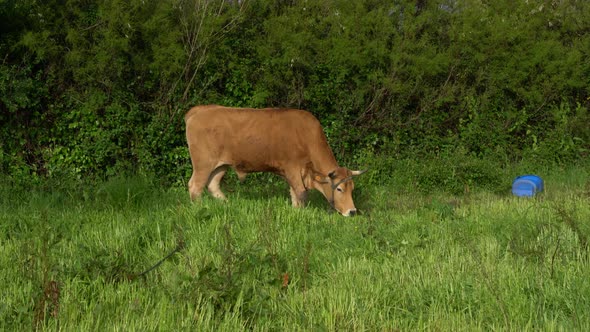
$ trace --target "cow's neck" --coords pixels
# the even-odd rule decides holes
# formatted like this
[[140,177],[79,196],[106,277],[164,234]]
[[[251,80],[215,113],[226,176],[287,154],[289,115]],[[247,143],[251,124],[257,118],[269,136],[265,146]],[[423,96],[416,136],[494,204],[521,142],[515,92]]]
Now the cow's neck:
[[326,175],[339,167],[337,162],[329,146],[325,143],[326,144],[322,144],[321,148],[316,149],[310,154],[312,165],[313,163],[314,170],[324,175]]

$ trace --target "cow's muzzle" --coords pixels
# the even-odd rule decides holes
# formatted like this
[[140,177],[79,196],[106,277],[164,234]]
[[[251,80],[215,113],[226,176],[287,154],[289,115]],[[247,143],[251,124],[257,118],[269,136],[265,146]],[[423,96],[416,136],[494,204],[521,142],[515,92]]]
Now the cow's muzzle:
[[342,215],[345,216],[349,216],[351,217],[356,215],[357,214],[357,210],[355,209],[351,209],[345,214]]

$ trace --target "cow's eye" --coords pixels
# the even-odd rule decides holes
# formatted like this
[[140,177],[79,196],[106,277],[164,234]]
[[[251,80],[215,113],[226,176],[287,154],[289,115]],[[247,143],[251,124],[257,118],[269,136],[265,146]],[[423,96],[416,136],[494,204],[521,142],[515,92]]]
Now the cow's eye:
[[339,187],[337,187],[336,190],[340,192],[343,192],[343,189]]

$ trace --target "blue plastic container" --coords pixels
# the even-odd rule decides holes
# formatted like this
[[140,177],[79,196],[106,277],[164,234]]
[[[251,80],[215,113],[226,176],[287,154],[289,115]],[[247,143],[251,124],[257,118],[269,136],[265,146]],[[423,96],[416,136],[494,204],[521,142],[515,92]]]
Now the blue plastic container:
[[519,176],[513,181],[512,188],[512,193],[517,196],[522,197],[531,197],[540,192],[544,190],[544,183],[541,177],[532,174],[528,175]]

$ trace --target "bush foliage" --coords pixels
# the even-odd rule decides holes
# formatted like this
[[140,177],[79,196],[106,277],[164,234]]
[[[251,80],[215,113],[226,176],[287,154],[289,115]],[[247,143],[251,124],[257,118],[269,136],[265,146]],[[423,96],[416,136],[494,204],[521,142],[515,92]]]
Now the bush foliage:
[[459,150],[457,155],[500,160],[538,159],[550,162],[571,162],[588,156],[590,149],[590,2],[579,0],[550,1],[408,0],[298,0],[282,1],[260,0],[104,0],[67,1],[0,0],[0,172],[16,178],[36,178],[55,174],[79,177],[101,177],[130,172],[152,173],[168,182],[185,181],[189,166],[183,131],[183,115],[191,105],[213,103],[235,106],[304,108],[318,116],[337,156],[349,162],[361,162],[374,156],[405,157]]

